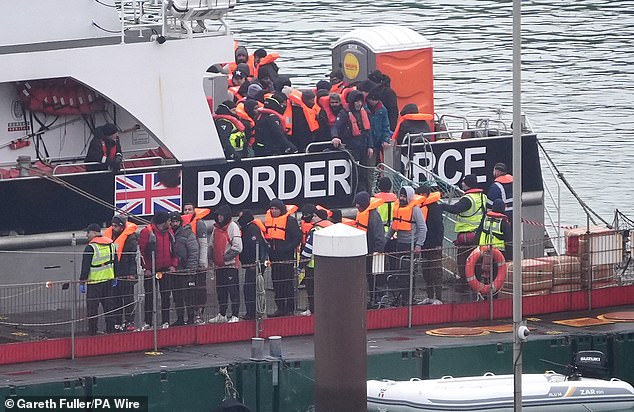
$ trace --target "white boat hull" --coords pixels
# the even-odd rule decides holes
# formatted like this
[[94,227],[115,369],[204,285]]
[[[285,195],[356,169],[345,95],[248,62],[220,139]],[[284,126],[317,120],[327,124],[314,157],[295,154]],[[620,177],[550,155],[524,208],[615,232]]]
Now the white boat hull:
[[[513,411],[513,375],[486,375],[478,377],[452,378],[425,380],[414,379],[409,381],[370,380],[367,384],[368,412],[454,411]],[[566,376],[553,373],[545,374],[525,374],[522,379],[523,409],[545,411],[611,411],[634,410],[634,388],[628,383],[618,380],[610,381],[595,379],[568,380]]]

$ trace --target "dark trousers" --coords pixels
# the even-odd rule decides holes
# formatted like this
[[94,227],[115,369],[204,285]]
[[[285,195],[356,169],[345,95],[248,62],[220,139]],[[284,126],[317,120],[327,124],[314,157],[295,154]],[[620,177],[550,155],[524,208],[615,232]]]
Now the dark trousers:
[[465,244],[457,244],[456,247],[456,260],[458,268],[459,278],[458,290],[465,293],[468,289],[465,273],[465,267],[468,257],[475,248],[475,246],[471,244],[463,245]]
[[238,268],[224,267],[215,270],[216,276],[216,289],[219,308],[219,313],[224,316],[226,316],[228,304],[228,299],[231,299],[232,315],[238,317],[240,308],[240,300],[239,285]]
[[249,267],[245,269],[245,278],[243,288],[243,295],[246,308],[246,318],[254,318],[256,314],[256,271],[255,267]]
[[308,309],[312,312],[310,313],[315,313],[314,287],[314,275],[315,271],[314,268],[306,266],[305,269],[305,276],[303,282],[305,285],[307,294],[308,302]]
[[185,305],[186,296],[187,292],[186,288],[187,284],[187,275],[183,272],[180,272],[172,274],[165,274],[170,277],[170,282],[169,280],[175,310],[177,318],[176,322],[182,324],[184,323]]
[[271,266],[271,275],[274,289],[275,301],[279,314],[284,315],[293,314],[295,307],[293,281],[293,276],[294,272],[292,263],[273,263]]
[[[160,292],[161,310],[161,323],[169,323],[170,315],[170,296],[171,292],[169,283],[170,279],[168,274],[164,272],[163,279],[156,280]],[[147,278],[144,280],[145,298],[145,302],[144,306],[145,314],[145,323],[152,325],[153,323],[153,305],[154,301],[153,297],[154,289],[154,278]]]
[[116,286],[113,290],[113,296],[112,300],[113,304],[112,308],[119,308],[115,313],[115,320],[116,324],[130,323],[134,323],[134,318],[135,304],[133,304],[134,300],[134,287],[136,283],[136,280],[130,280],[126,278],[119,278]]
[[426,285],[427,298],[442,300],[442,273],[443,269],[442,262],[443,255],[442,252],[442,248],[438,248],[422,250],[422,272]]
[[195,313],[196,313],[202,316],[207,302],[207,270],[206,269],[195,272],[197,273],[193,276],[195,284],[193,291],[193,302],[195,309]]
[[86,299],[86,307],[88,319],[88,329],[90,335],[97,335],[99,305],[101,304],[105,316],[106,328],[106,332],[110,333],[114,332],[115,317],[114,313],[109,313],[112,309],[112,293],[113,295],[112,280],[91,284],[87,284]]

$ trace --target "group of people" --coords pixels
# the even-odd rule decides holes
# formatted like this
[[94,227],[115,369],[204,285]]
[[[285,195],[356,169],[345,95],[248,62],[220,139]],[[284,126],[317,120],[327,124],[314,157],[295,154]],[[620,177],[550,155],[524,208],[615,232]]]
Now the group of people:
[[[96,335],[99,304],[105,314],[106,332],[150,329],[155,322],[163,327],[205,323],[204,312],[207,305],[207,281],[209,269],[214,269],[218,312],[208,322],[219,323],[256,318],[256,275],[264,270],[263,262],[270,262],[276,309],[270,317],[295,315],[297,268],[303,273],[309,306],[300,314],[309,316],[315,312],[314,290],[315,262],[313,254],[313,233],[335,223],[343,222],[366,232],[367,251],[368,307],[373,308],[382,304],[377,285],[387,280],[378,278],[373,254],[385,252],[388,257],[384,270],[377,271],[397,279],[390,287],[399,292],[392,304],[407,304],[409,300],[409,276],[396,276],[409,273],[410,254],[414,253],[421,265],[427,296],[422,303],[442,304],[443,243],[444,239],[443,211],[457,216],[455,225],[458,269],[461,281],[466,287],[465,262],[472,249],[479,245],[490,245],[502,251],[508,260],[512,255],[512,178],[503,163],[497,163],[493,172],[495,180],[486,193],[480,189],[475,175],[466,175],[460,184],[466,193],[454,204],[441,203],[441,194],[424,185],[416,188],[404,185],[394,194],[390,178],[382,177],[378,182],[379,191],[372,196],[366,191],[358,192],[353,201],[358,213],[354,219],[343,218],[340,210],[330,210],[311,204],[301,206],[287,205],[279,199],[272,199],[263,221],[256,218],[250,210],[241,210],[235,221],[230,207],[224,204],[212,212],[189,203],[184,205],[183,212],[155,213],[150,224],[137,232],[138,226],[120,214],[114,215],[110,227],[104,230],[95,223],[87,228],[88,244],[84,250],[79,289],[86,294],[89,332]],[[140,253],[144,294],[143,324],[135,325],[134,288],[139,278],[137,274],[137,249]],[[242,267],[245,271],[241,294],[239,271]],[[160,314],[155,308],[155,298],[160,294]],[[247,312],[240,316],[242,299]],[[208,228],[205,218],[214,220]],[[176,319],[171,319],[172,303]],[[295,216],[299,211],[302,217],[299,221]]]
[[[428,133],[433,115],[420,113],[416,104],[405,105],[399,114],[396,94],[391,87],[391,78],[378,70],[371,72],[366,80],[350,84],[345,81],[343,71],[337,68],[329,73],[329,80],[321,80],[311,89],[292,88],[290,77],[280,74],[275,62],[280,55],[259,49],[250,56],[243,45],[235,49],[235,62],[213,71],[223,71],[229,75],[229,98],[218,105],[214,114],[216,127],[227,158],[238,160],[244,157],[278,155],[306,150],[310,143],[322,142],[317,151],[346,148],[356,160],[365,166],[374,166],[382,155],[383,148],[395,141],[400,145],[408,133]],[[360,183],[365,189],[370,190],[370,177],[362,167]]]

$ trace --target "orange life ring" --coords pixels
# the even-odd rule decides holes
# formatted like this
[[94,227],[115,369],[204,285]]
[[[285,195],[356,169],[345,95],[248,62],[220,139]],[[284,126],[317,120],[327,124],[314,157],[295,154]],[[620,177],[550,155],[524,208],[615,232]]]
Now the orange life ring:
[[494,247],[486,246],[481,246],[474,249],[467,259],[465,269],[466,280],[473,291],[483,294],[488,294],[491,290],[491,284],[485,284],[478,280],[475,275],[475,268],[482,255],[490,251],[492,257],[498,268],[496,276],[492,284],[494,293],[500,290],[504,283],[507,271],[507,267],[504,256],[500,250]]

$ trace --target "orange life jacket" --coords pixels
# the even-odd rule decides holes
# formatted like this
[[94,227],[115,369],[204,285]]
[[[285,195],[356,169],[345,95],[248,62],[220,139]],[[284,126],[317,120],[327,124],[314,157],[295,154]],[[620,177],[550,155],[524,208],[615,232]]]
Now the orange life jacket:
[[500,176],[495,179],[495,182],[500,182],[498,183],[505,184],[512,183],[513,181],[513,176],[510,174],[505,174]]
[[327,212],[327,216],[330,217],[332,216],[332,211],[320,205],[316,205],[316,208],[319,210],[323,210]]
[[374,195],[374,197],[381,199],[382,199],[386,202],[393,202],[398,200],[398,198],[395,193],[389,192],[379,192]]
[[[240,101],[236,104],[236,115],[241,119],[247,122],[251,128],[255,128],[255,122],[246,112],[244,106],[244,100]],[[261,103],[258,102],[259,107]]]
[[426,197],[424,197],[424,199],[421,205],[420,205],[425,221],[427,221],[428,211],[428,205],[431,204],[435,203],[439,201],[441,197],[441,193],[439,192],[432,192]]
[[264,235],[265,239],[270,240],[276,239],[279,240],[285,240],[286,236],[286,226],[289,215],[296,212],[298,208],[294,205],[286,205],[287,212],[283,214],[276,218],[273,218],[270,212],[270,209],[266,212],[264,225],[265,229]]
[[364,210],[357,213],[354,227],[367,232],[368,228],[369,220],[369,215],[371,210],[375,209],[384,203],[385,203],[385,200],[377,197],[372,197],[370,200],[370,205]]
[[228,88],[228,91],[232,93],[236,100],[240,100],[243,99],[243,96],[239,94],[239,90],[241,86],[232,86]]
[[352,134],[355,137],[360,136],[362,131],[369,131],[371,126],[369,118],[366,110],[362,107],[360,111],[363,129],[360,128],[356,118],[351,111],[348,113],[351,124]]
[[330,91],[330,93],[336,93],[340,94],[345,90],[348,85],[346,82],[342,81],[340,82],[335,84],[331,86]]
[[[195,208],[194,210],[194,214],[188,216],[192,216],[190,221],[186,223],[183,219],[183,224],[185,224],[189,223],[194,234],[195,236],[197,233],[197,222],[207,216],[211,213],[211,210],[206,208]],[[185,219],[185,216],[182,218]],[[238,123],[240,123],[239,120]]]
[[[254,76],[255,71],[254,64],[254,58],[253,54],[252,54],[248,56],[248,61],[245,63],[248,65],[250,72],[248,78],[253,78]],[[229,80],[231,80],[232,75],[236,69],[238,64],[235,61],[228,64],[228,69],[230,74],[229,76]]]
[[341,95],[341,99],[342,105],[347,111],[348,109],[347,97],[350,92],[354,90],[357,90],[356,86],[351,86],[353,87],[347,87],[343,89],[340,93]]
[[258,70],[261,66],[272,63],[280,57],[281,56],[277,53],[268,53],[266,56],[261,59],[258,65],[254,69],[252,73],[254,77],[258,78]]
[[313,229],[314,225],[312,222],[307,222],[303,220],[301,222],[301,227],[300,227],[302,234],[302,239],[301,244],[305,244],[307,239],[308,233]]
[[[419,113],[410,113],[412,114],[401,115],[398,120],[396,127],[392,136],[392,139],[396,140],[398,138],[398,134],[403,121],[407,120],[418,121],[426,121],[429,125],[433,119],[433,114]],[[434,141],[434,137],[430,135],[430,141]],[[434,130],[431,127],[430,125],[430,130]]]
[[[313,108],[308,107],[303,101],[303,96],[301,91],[297,89],[293,89],[291,93],[288,98],[291,103],[293,103],[302,108],[303,113],[309,127],[309,130],[312,132],[316,131],[319,127],[317,119],[317,111]],[[291,115],[292,113],[292,108],[290,104],[286,108],[291,107]],[[291,130],[289,134],[292,133],[292,121],[291,124]]]
[[274,110],[266,108],[261,108],[260,107],[259,112],[261,115],[268,114],[273,114],[277,116],[280,121],[280,124],[283,128],[285,124],[285,120],[283,115]]
[[333,112],[330,106],[330,97],[328,96],[323,96],[318,99],[318,104],[321,108],[326,113],[329,125],[330,126],[334,125],[334,124],[336,120],[336,116]]
[[[118,237],[111,242],[116,244],[118,260],[121,260],[124,245],[129,235],[136,232],[138,225],[134,223],[130,222],[126,222],[124,229]],[[113,234],[112,225],[104,231],[103,237],[110,239],[113,239]]]
[[111,238],[104,236],[96,236],[96,237],[92,239],[89,243],[95,243],[103,245],[113,244],[113,240]]
[[244,132],[246,128],[244,124],[239,120],[235,117],[230,115],[223,115],[213,114],[214,121],[215,120],[223,119],[230,122],[235,126],[238,131]]
[[392,229],[396,231],[407,231],[412,229],[412,215],[414,207],[419,207],[419,203],[421,202],[420,197],[416,198],[416,196],[407,206],[401,207],[399,201],[395,204],[393,220],[392,221]]

